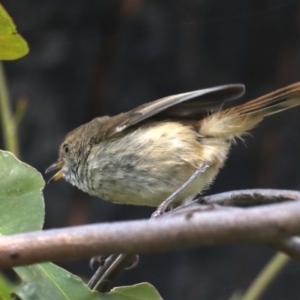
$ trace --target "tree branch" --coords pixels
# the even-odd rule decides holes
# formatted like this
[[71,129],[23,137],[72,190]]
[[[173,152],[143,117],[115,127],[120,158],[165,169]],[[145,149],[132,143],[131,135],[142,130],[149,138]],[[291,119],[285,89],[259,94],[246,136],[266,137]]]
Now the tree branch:
[[[300,201],[294,201],[244,209],[215,209],[213,205],[207,206],[213,210],[203,210],[203,205],[194,203],[175,210],[158,219],[97,224],[14,235],[0,238],[0,269],[51,260],[53,261],[89,257],[100,254],[158,252],[187,248],[217,245],[232,243],[257,243],[269,244],[290,251],[292,243],[287,244],[279,241],[285,238],[300,234]],[[231,203],[239,198],[246,199],[261,198],[260,203],[278,202],[280,200],[300,200],[300,193],[295,191],[247,190],[219,194],[202,198],[200,202],[205,203]],[[293,251],[298,254],[298,248],[293,246]]]
[[292,258],[296,260],[300,261],[300,237],[296,236],[288,238],[281,240],[280,240],[270,243],[270,247],[271,246],[282,252],[283,252],[288,255]]
[[217,194],[204,197],[199,199],[198,202],[201,204],[217,204],[227,206],[252,206],[269,204],[287,201],[296,200],[300,200],[300,192],[296,191],[288,190],[264,189],[247,189],[245,190],[241,190],[225,192]]
[[[184,214],[188,215],[195,212],[205,211],[228,210],[239,210],[243,209],[239,207],[227,206],[226,205],[246,206],[275,203],[282,201],[297,200],[299,196],[298,192],[283,190],[269,190],[254,189],[250,190],[227,192],[211,196],[203,197],[199,196],[192,202],[182,206],[159,217],[171,217],[175,215],[180,215]],[[123,254],[121,255],[112,255],[106,260],[104,265],[101,265],[91,280],[89,286],[91,289],[95,289],[101,292],[108,292],[113,284],[114,279],[124,270],[124,265],[126,265],[126,261],[132,257],[132,254]],[[287,244],[286,240],[280,241],[270,246],[272,246],[281,251],[291,255],[294,258],[300,260],[300,252],[294,244],[295,244],[291,237]],[[113,274],[110,270],[114,270]],[[113,275],[115,276],[111,276],[111,272]]]

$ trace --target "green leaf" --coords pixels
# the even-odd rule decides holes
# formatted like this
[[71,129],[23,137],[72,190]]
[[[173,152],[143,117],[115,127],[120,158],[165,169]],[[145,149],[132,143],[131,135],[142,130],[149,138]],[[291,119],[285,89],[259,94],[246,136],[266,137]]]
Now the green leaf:
[[162,298],[159,294],[158,292],[151,284],[147,283],[142,283],[131,286],[127,286],[114,288],[107,296],[109,296],[110,297],[104,299],[111,300],[162,300]]
[[39,299],[48,300],[110,300],[162,300],[162,299],[154,287],[146,283],[135,285],[131,287],[120,287],[113,289],[110,293],[104,294],[95,291],[91,291],[80,278],[51,263],[42,263],[44,264],[33,265],[26,267],[19,267],[15,269],[24,282],[14,293],[19,299],[26,300],[35,300]]
[[13,21],[2,5],[0,3],[0,60],[12,60],[20,58],[27,54],[29,50],[27,43],[22,37],[22,36],[17,33],[16,27]]
[[10,293],[11,290],[13,285],[2,275],[4,274],[0,274],[0,300],[11,300]]
[[[28,165],[20,161],[10,152],[0,151],[0,234],[5,235],[38,230],[42,228],[44,217],[44,206],[43,197],[41,191],[44,186],[44,181],[40,173]],[[161,298],[156,290],[150,285],[145,283],[136,285],[131,287],[121,287],[113,289],[111,293],[103,294],[90,290],[80,278],[51,263],[44,263],[23,267],[14,268],[15,272],[20,276],[23,282],[14,293],[19,299],[26,300],[84,300],[161,300]],[[0,280],[0,300],[10,299],[8,296],[9,287],[2,286],[1,277]]]
[[55,265],[51,263],[41,263],[43,264],[33,265],[26,267],[21,267],[15,268],[15,270],[24,282],[19,289],[14,292],[20,299],[29,300],[37,299],[50,300],[77,300],[90,299],[95,300],[102,299],[100,293],[92,292],[84,283],[80,278]]
[[[0,150],[0,226],[0,235],[7,235],[37,230],[41,229],[44,222],[44,203],[41,191],[44,186],[44,181],[40,173],[30,166],[18,160],[12,153]],[[7,299],[11,299],[9,295],[11,289],[9,287],[3,280],[0,280],[0,299]],[[19,269],[26,269],[26,266]],[[8,298],[6,297],[8,293]]]
[[0,235],[8,235],[18,233],[22,233],[41,229],[44,221],[44,203],[41,191],[44,186],[44,181],[40,173],[30,166],[18,160],[12,153],[4,151],[0,151],[0,224]]

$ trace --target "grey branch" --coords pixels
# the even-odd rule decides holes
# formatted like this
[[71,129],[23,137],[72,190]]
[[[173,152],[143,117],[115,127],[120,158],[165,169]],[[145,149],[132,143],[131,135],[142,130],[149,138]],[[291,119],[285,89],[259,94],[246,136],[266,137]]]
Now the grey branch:
[[294,259],[300,261],[300,237],[296,236],[274,242],[269,245],[274,247],[280,251],[285,253]]
[[[0,237],[0,269],[29,264],[45,261],[53,261],[86,258],[90,256],[123,253],[132,254],[150,252],[159,252],[185,248],[209,246],[234,243],[269,244],[287,253],[295,258],[300,259],[299,239],[292,237],[300,234],[300,192],[292,191],[264,190],[242,190],[204,197],[193,203],[172,211],[161,218],[156,219],[96,224],[69,228],[57,229]],[[264,205],[242,209],[238,208],[219,209],[215,204],[228,205],[255,205],[264,203],[275,203],[271,205]],[[282,203],[276,203],[280,201],[289,201]]]
[[[161,217],[171,217],[175,215],[185,214],[190,215],[192,212],[224,210],[241,210],[241,207],[275,203],[282,201],[298,200],[298,194],[291,192],[282,190],[278,191],[274,190],[242,190],[244,191],[231,192],[205,197],[204,198],[200,196],[192,202],[168,213],[160,216]],[[93,276],[89,283],[89,287],[100,292],[108,292],[113,285],[114,280],[124,269],[128,260],[132,259],[132,254],[121,254],[120,256],[116,255],[112,255],[106,260],[104,265],[100,265],[98,270]],[[297,236],[283,240],[276,241],[272,246],[296,259],[300,261],[300,250],[297,242],[299,238]]]

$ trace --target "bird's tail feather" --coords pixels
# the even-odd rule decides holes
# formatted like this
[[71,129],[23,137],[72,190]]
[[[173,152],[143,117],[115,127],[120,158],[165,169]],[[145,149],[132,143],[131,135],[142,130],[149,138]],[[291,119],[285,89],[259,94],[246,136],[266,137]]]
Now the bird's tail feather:
[[275,91],[238,106],[221,111],[213,114],[200,121],[199,126],[199,133],[204,136],[209,136],[222,137],[228,139],[233,139],[241,136],[253,128],[262,121],[264,117],[277,113],[296,106],[300,104],[300,82],[299,82]]

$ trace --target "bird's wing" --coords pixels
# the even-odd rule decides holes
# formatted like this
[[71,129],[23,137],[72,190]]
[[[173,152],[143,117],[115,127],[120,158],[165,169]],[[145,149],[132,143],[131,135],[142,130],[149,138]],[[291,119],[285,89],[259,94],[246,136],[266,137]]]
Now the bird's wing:
[[224,102],[236,99],[242,96],[245,91],[245,86],[242,84],[228,84],[194,91],[165,97],[149,103],[144,104],[126,113],[113,117],[114,121],[111,124],[106,133],[107,138],[126,129],[127,128],[152,117],[159,119],[169,119],[173,118],[182,119],[200,119],[205,114],[220,110]]

